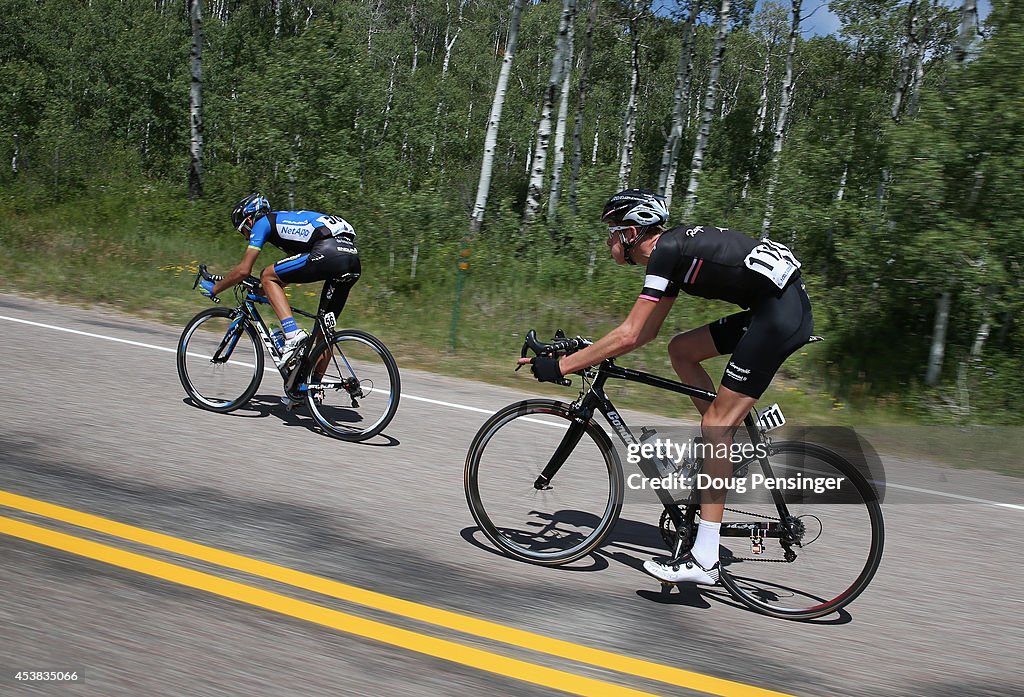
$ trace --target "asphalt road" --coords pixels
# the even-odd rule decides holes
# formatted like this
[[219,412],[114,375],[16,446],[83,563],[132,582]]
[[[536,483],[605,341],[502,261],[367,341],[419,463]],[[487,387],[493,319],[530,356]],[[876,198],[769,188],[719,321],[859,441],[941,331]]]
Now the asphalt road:
[[[947,492],[930,503],[890,503],[884,507],[887,535],[883,564],[869,589],[842,614],[805,624],[772,619],[743,609],[719,589],[664,594],[638,567],[659,550],[654,514],[628,508],[621,525],[631,540],[612,544],[575,569],[549,569],[518,563],[494,553],[475,529],[463,495],[462,470],[469,442],[489,412],[530,394],[530,379],[514,390],[403,369],[403,402],[385,436],[366,444],[346,444],[317,434],[305,413],[289,414],[276,405],[280,384],[268,373],[251,409],[222,416],[190,407],[176,376],[173,351],[180,329],[121,316],[0,294],[0,585],[0,695],[547,695],[551,694],[900,695],[939,697],[1024,694],[1020,668],[1024,603],[1017,538],[1024,524],[1024,481],[981,471],[947,470],[905,458],[885,462],[889,482]],[[15,678],[17,671],[78,671],[77,683],[27,683]]]

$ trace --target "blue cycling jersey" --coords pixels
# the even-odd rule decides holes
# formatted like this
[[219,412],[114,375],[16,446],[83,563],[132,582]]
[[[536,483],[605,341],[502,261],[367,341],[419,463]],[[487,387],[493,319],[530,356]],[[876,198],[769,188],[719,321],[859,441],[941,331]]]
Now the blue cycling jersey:
[[267,242],[290,254],[308,253],[325,240],[345,240],[350,246],[354,239],[355,232],[352,226],[341,217],[310,211],[279,211],[272,212],[261,218],[253,225],[248,244],[249,248],[262,249]]

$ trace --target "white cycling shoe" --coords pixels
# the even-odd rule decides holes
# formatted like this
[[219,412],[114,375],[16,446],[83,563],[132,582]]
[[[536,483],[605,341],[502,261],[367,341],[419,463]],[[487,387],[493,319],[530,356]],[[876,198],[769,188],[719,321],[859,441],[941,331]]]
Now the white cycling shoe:
[[292,354],[292,353],[302,345],[308,337],[307,331],[301,329],[291,338],[286,340],[282,349],[282,360],[287,360]]
[[[286,407],[290,411],[305,404],[305,399],[299,399],[297,400],[285,395],[280,398],[280,403]],[[308,392],[317,405],[323,405],[325,394],[323,388],[314,388]]]
[[700,585],[716,585],[719,580],[719,573],[720,565],[718,561],[707,570],[695,560],[691,554],[687,553],[681,557],[664,562],[651,560],[644,563],[643,568],[648,573],[664,583],[694,583]]

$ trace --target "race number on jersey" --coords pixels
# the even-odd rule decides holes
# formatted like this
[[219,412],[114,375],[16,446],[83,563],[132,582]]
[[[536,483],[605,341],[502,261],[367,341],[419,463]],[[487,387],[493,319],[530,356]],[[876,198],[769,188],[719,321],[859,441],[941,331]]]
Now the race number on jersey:
[[355,236],[354,228],[346,221],[340,217],[328,215],[322,215],[316,219],[316,222],[328,228],[333,237],[337,238],[344,235]]
[[763,275],[773,282],[780,289],[784,289],[790,278],[801,267],[800,263],[786,246],[769,240],[764,240],[747,255],[744,261],[748,268]]

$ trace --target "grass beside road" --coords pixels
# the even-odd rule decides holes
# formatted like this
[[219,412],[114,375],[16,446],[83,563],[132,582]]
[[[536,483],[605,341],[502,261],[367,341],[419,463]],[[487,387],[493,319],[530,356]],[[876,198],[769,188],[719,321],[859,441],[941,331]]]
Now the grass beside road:
[[[88,211],[69,205],[32,210],[0,198],[0,262],[5,270],[0,289],[87,306],[96,305],[179,326],[209,303],[190,287],[200,261],[223,273],[240,259],[245,242],[224,223],[223,211],[208,204],[189,207],[160,200],[143,201],[113,193],[93,198]],[[628,310],[631,299],[615,311],[594,311],[588,302],[572,293],[554,294],[492,276],[482,267],[469,274],[464,291],[455,352],[449,348],[454,288],[452,271],[443,275],[427,267],[423,274],[435,274],[409,287],[393,259],[371,244],[361,245],[364,275],[354,289],[340,324],[365,329],[385,340],[400,365],[522,389],[567,400],[575,399],[579,377],[569,389],[535,383],[526,371],[513,371],[525,332],[534,327],[542,337],[561,327],[568,333],[597,338],[613,328]],[[901,408],[872,402],[849,404],[829,393],[819,378],[821,355],[813,344],[801,350],[789,360],[761,403],[780,402],[790,422],[811,425],[883,426],[913,423],[913,417]],[[620,361],[623,365],[672,377],[665,349],[669,336],[735,310],[682,296],[657,340]],[[695,418],[695,411],[686,398],[635,385],[609,384],[609,393],[618,406],[674,417]],[[320,284],[288,288],[293,305],[313,312],[319,299]],[[1020,465],[977,462],[973,465],[1020,475]],[[709,360],[708,371],[717,382],[727,359]],[[260,267],[284,256],[275,250],[266,250],[259,260]],[[938,456],[953,465],[973,466],[969,463]]]

